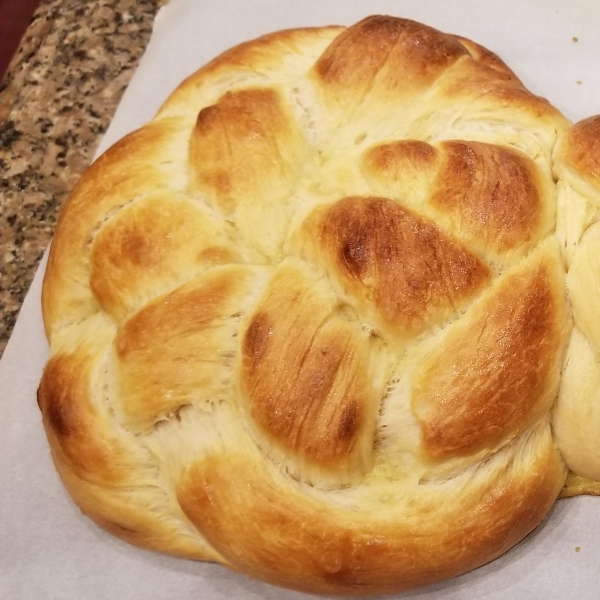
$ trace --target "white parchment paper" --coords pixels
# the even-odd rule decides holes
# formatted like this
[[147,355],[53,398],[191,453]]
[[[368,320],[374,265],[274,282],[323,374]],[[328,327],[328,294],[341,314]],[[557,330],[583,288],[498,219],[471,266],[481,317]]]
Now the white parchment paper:
[[[100,153],[125,134],[150,119],[167,95],[185,77],[230,46],[273,30],[290,27],[352,23],[370,14],[389,14],[417,19],[445,31],[469,37],[501,55],[533,92],[545,96],[574,121],[600,112],[600,3],[596,0],[419,0],[172,0],[157,16],[153,37],[101,146]],[[80,513],[64,491],[51,462],[35,394],[48,352],[39,309],[43,263],[32,285],[0,365],[0,599],[5,600],[185,599],[302,599],[310,596],[270,587],[217,566],[167,557],[131,547],[103,532]],[[590,600],[600,598],[597,570],[600,559],[600,497],[558,501],[542,525],[521,544],[493,563],[448,582],[401,596],[413,599],[567,599]]]

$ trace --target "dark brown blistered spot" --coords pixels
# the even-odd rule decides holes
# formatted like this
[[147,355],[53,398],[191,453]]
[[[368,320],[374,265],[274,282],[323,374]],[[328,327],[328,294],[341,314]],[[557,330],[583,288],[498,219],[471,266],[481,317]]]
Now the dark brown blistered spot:
[[253,318],[246,332],[244,339],[244,353],[246,364],[250,374],[255,372],[262,358],[268,351],[273,332],[271,324],[268,315],[264,313],[258,313]]
[[204,130],[212,127],[218,124],[220,111],[219,106],[213,105],[204,108],[199,111],[196,122],[196,125],[199,131],[203,131]]
[[345,264],[348,271],[358,277],[367,269],[369,261],[367,244],[367,240],[363,237],[358,237],[347,240],[344,244],[342,250],[342,259]]
[[37,393],[38,404],[52,429],[58,437],[66,437],[72,434],[77,426],[74,420],[73,408],[69,407],[70,378],[58,356],[49,362],[46,368]]
[[56,434],[60,436],[68,436],[72,430],[67,421],[68,421],[61,405],[60,402],[52,401],[48,404],[48,408],[46,412],[49,423]]
[[350,440],[355,436],[360,424],[360,412],[356,403],[357,402],[349,402],[342,408],[342,413],[339,420],[337,433],[339,438],[343,440]]
[[121,254],[127,257],[132,264],[137,265],[141,265],[149,267],[155,266],[159,262],[159,257],[156,248],[156,241],[148,238],[148,236],[133,230],[125,231],[121,239]]

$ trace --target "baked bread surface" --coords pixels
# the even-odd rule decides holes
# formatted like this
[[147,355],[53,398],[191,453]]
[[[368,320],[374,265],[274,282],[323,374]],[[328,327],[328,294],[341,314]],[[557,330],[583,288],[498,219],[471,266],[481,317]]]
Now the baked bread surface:
[[560,389],[553,420],[555,434],[565,461],[571,472],[563,495],[575,495],[582,492],[600,495],[600,447],[597,434],[600,421],[600,225],[600,116],[594,116],[579,122],[560,136],[554,151],[555,170],[558,177],[558,194],[557,235],[563,248],[567,269],[567,284],[574,322],[574,327],[568,346]]
[[[121,140],[91,166],[66,203],[53,241],[43,288],[43,313],[52,352],[37,394],[54,462],[75,503],[98,524],[131,543],[180,556],[216,562],[274,584],[317,593],[363,595],[406,590],[464,573],[503,554],[539,524],[561,491],[567,472],[550,425],[572,323],[564,265],[588,264],[573,250],[593,216],[577,235],[556,234],[558,176],[560,209],[567,212],[562,170],[597,190],[600,171],[580,150],[552,154],[559,136],[565,149],[590,146],[555,108],[530,92],[498,57],[471,41],[396,17],[370,17],[353,26],[282,31],[236,47],[202,68],[179,86],[150,123]],[[600,345],[596,321],[575,330]],[[584,238],[593,250],[600,236]]]

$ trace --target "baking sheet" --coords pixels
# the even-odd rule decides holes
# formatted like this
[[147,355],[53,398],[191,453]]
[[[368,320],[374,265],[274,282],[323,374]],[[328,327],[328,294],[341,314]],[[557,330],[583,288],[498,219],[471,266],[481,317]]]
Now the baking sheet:
[[[417,19],[448,32],[470,37],[502,56],[534,93],[546,96],[574,121],[600,112],[600,4],[595,0],[530,0],[526,1],[434,0],[303,0],[173,0],[158,13],[151,41],[98,152],[102,152],[120,137],[149,120],[167,95],[181,80],[217,54],[235,44],[273,30],[290,27],[352,23],[369,14],[389,14]],[[35,398],[36,389],[48,352],[39,308],[43,263],[35,278],[0,364],[0,599],[140,599],[303,599],[311,596],[274,588],[216,566],[162,556],[130,546],[108,535],[82,516],[64,491],[52,465]],[[559,598],[597,599],[600,595],[596,572],[600,559],[600,497],[558,501],[542,525],[521,544],[493,563],[451,581],[398,597],[425,600]]]

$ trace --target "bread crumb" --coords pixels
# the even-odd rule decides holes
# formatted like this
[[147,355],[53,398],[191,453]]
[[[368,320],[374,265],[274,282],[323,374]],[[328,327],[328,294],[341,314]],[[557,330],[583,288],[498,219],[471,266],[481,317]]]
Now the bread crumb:
[[572,38],[573,42],[578,42],[578,37],[573,36],[575,37]]
[[575,551],[578,552],[580,552],[580,548],[581,549],[578,545],[576,548],[575,546]]

